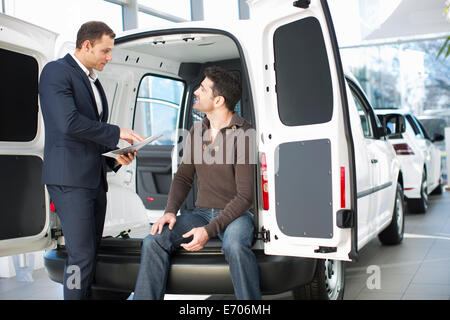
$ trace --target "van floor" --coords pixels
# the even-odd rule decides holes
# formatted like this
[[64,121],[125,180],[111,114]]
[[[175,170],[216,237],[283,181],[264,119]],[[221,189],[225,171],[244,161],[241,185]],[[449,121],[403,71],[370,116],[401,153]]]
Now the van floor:
[[[431,196],[429,208],[427,214],[407,214],[405,218],[405,235],[402,244],[397,246],[383,246],[376,238],[360,251],[360,260],[356,263],[346,263],[346,284],[344,300],[446,300],[450,299],[450,241],[450,192],[448,191],[439,196]],[[10,278],[0,278],[0,300],[62,300],[62,285],[49,280],[44,268],[33,271],[33,282],[18,281],[16,277]],[[165,299],[169,300],[180,299],[212,299],[216,300],[229,299],[234,299],[234,296],[213,295],[166,295]],[[292,299],[292,295],[288,293],[278,295],[262,297],[266,300]],[[379,270],[380,279],[379,284],[374,280],[375,270]]]

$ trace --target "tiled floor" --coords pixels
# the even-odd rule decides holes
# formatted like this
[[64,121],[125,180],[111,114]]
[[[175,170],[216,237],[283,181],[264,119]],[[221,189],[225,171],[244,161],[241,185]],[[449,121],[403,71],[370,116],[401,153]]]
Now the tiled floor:
[[[349,300],[379,299],[390,300],[408,300],[412,299],[425,300],[450,300],[450,192],[446,192],[441,196],[431,196],[429,210],[425,215],[415,214],[407,214],[405,222],[405,237],[401,245],[395,246],[383,246],[376,238],[360,251],[360,262],[346,264],[346,283],[344,299]],[[62,299],[62,286],[49,280],[44,269],[40,269],[33,273],[34,282],[20,282],[13,278],[0,278],[0,300],[45,299]],[[194,296],[166,295],[166,299],[228,299],[230,296]],[[264,299],[292,299],[290,293],[273,296],[265,296]],[[375,282],[374,274],[379,274],[379,283]]]
[[[372,299],[393,299],[446,300],[450,299],[450,193],[446,192],[441,196],[431,196],[429,211],[425,215],[415,214],[407,214],[405,222],[405,233],[403,243],[397,246],[384,246],[376,239],[369,243],[360,253],[360,262],[353,264],[348,264],[346,271],[346,286],[345,299],[349,300]],[[379,266],[381,280],[379,289],[369,289],[371,282],[369,278],[373,273],[368,266]]]

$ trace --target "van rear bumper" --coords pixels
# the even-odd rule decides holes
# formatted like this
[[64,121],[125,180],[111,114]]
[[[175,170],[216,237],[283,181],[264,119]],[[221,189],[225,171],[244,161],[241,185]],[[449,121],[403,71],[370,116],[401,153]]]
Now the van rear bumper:
[[[174,294],[234,294],[228,265],[222,253],[216,249],[209,248],[196,253],[188,253],[182,250],[173,256],[167,287],[167,293]],[[131,244],[128,249],[124,246],[103,246],[103,242],[98,254],[94,288],[114,291],[133,292],[140,265],[140,246],[142,240],[134,239],[120,240],[122,244]],[[276,294],[288,291],[294,288],[312,281],[316,264],[316,259],[279,256],[269,256],[264,254],[262,250],[254,250],[259,265],[261,289],[263,294]],[[64,247],[59,247],[58,249],[46,251],[44,258],[45,266],[51,280],[62,283],[65,263],[67,253]]]

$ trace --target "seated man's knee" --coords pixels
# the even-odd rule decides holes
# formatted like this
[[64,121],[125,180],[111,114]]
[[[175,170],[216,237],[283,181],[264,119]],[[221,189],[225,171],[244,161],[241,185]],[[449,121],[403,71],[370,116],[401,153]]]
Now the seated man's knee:
[[227,252],[233,254],[234,251],[239,252],[245,251],[251,248],[253,241],[253,235],[254,227],[251,218],[246,216],[242,216],[237,219],[230,224],[227,228],[224,233],[223,240],[223,246],[222,250],[226,253]]
[[146,252],[154,252],[155,250],[159,250],[161,247],[160,243],[163,242],[158,238],[162,238],[163,234],[159,235],[160,234],[156,234],[154,235],[150,234],[145,238],[144,238],[142,246],[142,250]]
[[162,249],[170,253],[173,249],[174,236],[172,231],[171,231],[166,224],[163,229],[161,234],[156,233],[155,235],[150,234],[145,238],[144,238],[142,246],[142,250],[146,252],[154,252],[158,250]]
[[155,235],[153,235],[149,234],[148,236],[143,239],[142,247],[142,251],[152,251],[154,247],[155,243],[156,245],[155,239]]
[[246,239],[240,238],[239,237],[233,238],[229,238],[231,237],[224,239],[222,246],[222,250],[226,256],[232,256],[241,254],[246,253],[249,249],[250,251],[251,242]]

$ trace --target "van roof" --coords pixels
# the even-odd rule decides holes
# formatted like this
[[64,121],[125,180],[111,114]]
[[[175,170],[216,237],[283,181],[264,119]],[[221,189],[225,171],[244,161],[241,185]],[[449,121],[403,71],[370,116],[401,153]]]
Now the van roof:
[[[234,34],[239,34],[240,30],[245,31],[244,26],[248,26],[254,23],[250,20],[231,20],[227,21],[200,21],[174,22],[162,22],[156,26],[152,27],[141,28],[129,30],[119,33],[118,32],[117,39],[133,35],[155,33],[166,33],[169,31],[173,31],[173,33],[178,33],[183,30],[196,29],[208,29],[224,31]],[[200,32],[202,30],[197,30]]]

